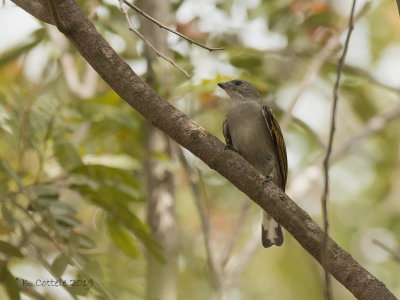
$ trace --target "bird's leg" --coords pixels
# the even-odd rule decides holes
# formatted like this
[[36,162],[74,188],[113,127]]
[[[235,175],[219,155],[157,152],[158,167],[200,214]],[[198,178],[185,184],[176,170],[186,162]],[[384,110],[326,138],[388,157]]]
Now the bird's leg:
[[230,144],[226,144],[225,149],[233,151],[237,153],[239,152],[233,147],[234,146]]
[[265,175],[265,179],[262,183],[262,188],[264,191],[265,186],[268,182],[272,181],[274,176],[273,175],[272,173],[270,174],[266,176]]

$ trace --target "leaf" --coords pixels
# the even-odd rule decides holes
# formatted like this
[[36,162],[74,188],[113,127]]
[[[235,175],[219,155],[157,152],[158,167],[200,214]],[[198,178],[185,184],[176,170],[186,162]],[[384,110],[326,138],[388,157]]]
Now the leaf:
[[80,165],[82,165],[82,161],[78,153],[71,143],[67,142],[59,142],[54,144],[54,152],[57,159],[61,166],[67,170],[71,170],[79,166]]
[[52,186],[39,185],[29,188],[29,190],[30,192],[37,196],[37,198],[56,199],[58,199],[59,195],[59,190]]
[[74,250],[75,251],[79,249],[77,248],[82,248],[89,249],[94,248],[96,245],[90,238],[82,234],[76,232],[70,229],[68,239],[70,249]]
[[78,244],[81,248],[90,249],[94,248],[96,245],[88,236],[81,234],[77,233],[78,237]]
[[41,208],[49,208],[52,210],[50,211],[57,210],[64,212],[68,214],[75,214],[77,210],[70,205],[66,203],[58,201],[54,201],[54,199],[44,198],[38,198],[37,201]]
[[5,203],[3,201],[1,205],[2,219],[3,224],[4,222],[9,225],[13,225],[15,223],[15,219],[13,215],[7,207]]
[[39,236],[48,240],[52,240],[51,239],[47,233],[39,226],[35,226],[32,231],[32,233],[34,233]]
[[53,261],[52,266],[51,264],[51,269],[53,272],[56,278],[60,278],[62,274],[63,274],[68,265],[68,258],[63,255],[64,254],[59,254]]
[[57,224],[64,225],[62,226],[72,227],[81,225],[80,221],[75,218],[71,215],[63,214],[65,215],[55,215],[54,218]]
[[0,56],[0,66],[1,66],[21,56],[25,53],[27,52],[37,45],[43,38],[45,34],[45,30],[44,28],[40,28],[30,35],[30,36],[35,38],[32,42],[25,44],[21,46],[14,47],[14,48],[7,51]]
[[81,296],[85,296],[88,294],[89,290],[90,289],[86,286],[84,286],[81,284],[83,281],[78,279],[74,279],[74,285],[69,288],[69,289],[74,295]]
[[0,240],[0,252],[1,252],[8,256],[13,256],[22,258],[23,256],[23,255],[19,249],[9,243]]
[[97,181],[101,183],[113,182],[115,184],[126,184],[135,188],[139,189],[140,187],[137,181],[133,177],[131,172],[126,170],[116,168],[102,165],[83,165],[77,167],[70,172],[78,175],[85,175],[91,179]]
[[132,237],[128,231],[120,227],[120,225],[111,218],[107,218],[107,224],[110,235],[116,246],[125,254],[129,257],[132,258],[137,258],[139,254],[138,248],[137,248],[135,240]]
[[1,281],[3,281],[8,295],[11,300],[20,300],[20,295],[19,290],[16,279],[11,273],[8,269],[7,266],[2,266],[1,269]]
[[2,158],[1,163],[4,169],[13,180],[17,183],[18,187],[23,188],[23,184],[21,179],[20,178],[17,174],[11,167],[5,159],[3,159]]

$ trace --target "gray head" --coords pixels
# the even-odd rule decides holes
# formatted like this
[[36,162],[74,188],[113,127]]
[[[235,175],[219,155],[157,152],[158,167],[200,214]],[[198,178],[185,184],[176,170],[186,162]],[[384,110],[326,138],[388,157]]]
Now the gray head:
[[232,100],[236,101],[237,100],[258,100],[259,98],[259,94],[258,92],[249,82],[241,80],[236,79],[231,81],[227,82],[218,83],[218,86],[225,90]]

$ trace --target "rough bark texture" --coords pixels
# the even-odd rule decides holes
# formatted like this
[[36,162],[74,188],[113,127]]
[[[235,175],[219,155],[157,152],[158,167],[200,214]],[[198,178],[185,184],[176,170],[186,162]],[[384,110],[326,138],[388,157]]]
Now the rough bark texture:
[[[164,256],[166,259],[165,263],[161,263],[151,255],[148,256],[147,283],[146,294],[148,300],[155,300],[159,299],[168,300],[175,300],[177,297],[176,293],[177,289],[177,258],[178,252],[175,207],[174,180],[173,176],[167,168],[165,164],[161,164],[152,154],[156,152],[163,153],[171,157],[170,138],[149,122],[146,127],[146,147],[149,155],[146,162],[146,170],[148,202],[148,223],[151,229],[153,238],[162,246]],[[170,78],[169,69],[162,69],[155,73],[152,65],[158,62],[155,52],[151,49],[147,48],[145,52],[148,67],[146,78],[150,85],[155,86],[160,86],[164,94],[168,94]],[[168,56],[167,32],[162,30],[147,19],[141,18],[140,32],[160,51],[164,54]],[[144,11],[163,23],[168,23],[170,14],[169,1],[165,0],[143,0],[137,1],[137,5]]]
[[[74,0],[57,0],[60,16],[67,25],[68,29],[66,35],[82,55],[120,97],[138,111],[154,125],[205,162],[211,168],[218,172],[265,210],[287,230],[317,261],[321,264],[321,247],[324,233],[308,214],[299,207],[285,194],[271,182],[265,182],[265,177],[244,160],[240,155],[227,149],[221,141],[206,131],[180,111],[164,100],[141,79],[132,70],[111,48],[80,9]],[[379,300],[397,299],[383,284],[365,269],[329,237],[328,244],[329,250],[327,263],[323,266],[358,299]],[[44,0],[11,0],[28,12],[46,22],[50,22],[49,13],[41,10],[47,9]]]

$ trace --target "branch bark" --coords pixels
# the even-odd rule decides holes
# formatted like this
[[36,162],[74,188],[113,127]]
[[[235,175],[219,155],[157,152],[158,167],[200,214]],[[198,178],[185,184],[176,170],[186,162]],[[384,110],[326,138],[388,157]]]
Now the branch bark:
[[[226,178],[268,213],[277,221],[326,269],[358,299],[379,300],[397,299],[386,287],[386,286],[365,269],[329,237],[327,258],[326,262],[321,262],[321,248],[324,232],[311,218],[308,214],[299,207],[284,193],[270,181],[265,182],[265,177],[248,163],[238,154],[227,149],[220,140],[206,131],[183,113],[164,100],[141,79],[114,51],[97,31],[94,26],[73,0],[58,0],[57,5],[60,16],[69,29],[66,35],[81,54],[120,97],[139,112],[153,124],[206,163],[210,167]],[[43,0],[11,0],[28,12],[46,22],[50,21],[48,8]]]

